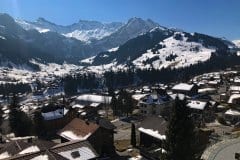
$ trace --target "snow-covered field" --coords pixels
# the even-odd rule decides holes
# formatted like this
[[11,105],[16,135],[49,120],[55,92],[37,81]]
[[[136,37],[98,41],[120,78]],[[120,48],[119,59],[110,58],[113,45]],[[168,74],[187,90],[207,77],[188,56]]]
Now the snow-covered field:
[[39,65],[41,70],[36,72],[29,69],[29,68],[22,66],[19,67],[9,68],[5,66],[0,67],[0,83],[31,83],[37,81],[35,80],[39,80],[42,82],[46,83],[53,80],[58,77],[61,77],[68,74],[75,73],[81,70],[84,67],[74,65],[72,64],[63,64],[61,65],[53,63],[47,64],[42,64],[32,61],[34,63]]

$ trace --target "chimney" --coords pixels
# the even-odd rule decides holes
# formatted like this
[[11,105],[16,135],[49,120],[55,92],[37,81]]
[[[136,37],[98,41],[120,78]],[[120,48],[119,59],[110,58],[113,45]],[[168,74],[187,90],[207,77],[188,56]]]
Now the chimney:
[[87,118],[85,121],[85,122],[88,126],[89,124],[89,122]]
[[28,144],[29,143],[32,143],[33,142],[33,138],[31,137],[27,139]]

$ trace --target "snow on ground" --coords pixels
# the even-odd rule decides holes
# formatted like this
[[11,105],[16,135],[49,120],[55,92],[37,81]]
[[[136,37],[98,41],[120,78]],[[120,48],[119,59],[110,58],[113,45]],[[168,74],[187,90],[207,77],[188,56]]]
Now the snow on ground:
[[112,52],[119,50],[118,49],[120,48],[118,47],[114,47],[116,48],[112,48],[107,51]]
[[84,59],[80,61],[81,63],[92,64],[94,60],[94,58],[97,56],[92,56],[92,57],[85,59]]
[[0,39],[6,40],[6,38],[2,36],[0,36]]
[[78,40],[86,42],[90,42],[91,39],[98,39],[98,40],[103,38],[112,34],[113,32],[108,31],[105,29],[95,29],[91,30],[75,30],[72,32],[67,33],[65,34],[61,34],[67,37],[74,38],[78,39]]
[[[164,67],[173,67],[177,68],[189,66],[189,65],[198,63],[199,62],[203,62],[209,59],[211,55],[211,52],[213,52],[216,50],[213,48],[205,48],[202,44],[194,42],[187,42],[187,38],[186,37],[185,38],[183,33],[180,34],[183,36],[183,40],[177,40],[172,37],[166,39],[162,42],[159,43],[159,44],[167,46],[163,48],[158,50],[158,53],[154,54],[151,50],[149,50],[140,57],[134,60],[133,64],[139,68],[143,69],[145,68],[149,68],[152,66],[149,64],[146,65],[143,63],[152,58],[159,58],[152,63],[152,64],[155,69],[160,69]],[[176,55],[177,57],[172,61],[167,61],[166,58],[167,57],[171,55]]]
[[68,74],[73,73],[75,73],[83,68],[82,66],[78,66],[71,64],[65,64],[67,63],[61,64],[63,65],[53,63],[45,64],[37,63],[37,62],[33,60],[32,63],[39,65],[40,69],[40,71],[35,72],[27,67],[23,65],[21,66],[14,66],[13,68],[9,68],[5,66],[8,64],[2,65],[1,64],[0,71],[0,83],[20,83],[18,82],[25,83],[29,83],[29,84],[36,81],[36,79],[37,79],[43,82],[47,82],[52,81],[57,77],[61,77]]

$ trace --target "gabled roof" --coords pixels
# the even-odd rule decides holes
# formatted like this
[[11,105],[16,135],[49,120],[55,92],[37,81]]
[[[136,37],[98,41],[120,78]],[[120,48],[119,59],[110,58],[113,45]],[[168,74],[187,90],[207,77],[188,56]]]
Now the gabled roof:
[[32,140],[32,142],[27,142],[26,140],[20,139],[22,140],[17,140],[6,143],[4,147],[0,150],[0,158],[4,157],[5,154],[5,158],[12,157],[18,155],[22,155],[34,153],[44,150],[51,147],[55,145],[53,142],[46,141],[42,140]]
[[165,139],[165,133],[167,129],[167,122],[164,118],[157,116],[151,116],[153,117],[148,117],[143,120],[140,124],[138,130],[143,133],[147,134],[158,139]]
[[58,136],[59,135],[64,138],[71,141],[74,140],[85,140],[93,134],[99,127],[100,126],[96,124],[91,122],[85,121],[81,119],[77,118],[75,118],[62,129],[58,132]]
[[66,158],[62,157],[62,156],[55,153],[49,150],[42,150],[44,151],[40,151],[35,153],[26,154],[22,155],[16,155],[8,158],[5,160],[69,160]]

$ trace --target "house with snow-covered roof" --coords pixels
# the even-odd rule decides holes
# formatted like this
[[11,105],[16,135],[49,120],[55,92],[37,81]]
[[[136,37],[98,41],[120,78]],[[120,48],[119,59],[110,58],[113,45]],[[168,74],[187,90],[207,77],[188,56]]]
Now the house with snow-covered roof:
[[86,140],[94,147],[97,152],[101,154],[104,153],[110,153],[114,152],[114,144],[113,146],[114,141],[113,137],[115,126],[110,122],[104,119],[98,119],[94,121],[83,120],[79,118],[75,118],[57,133],[61,138],[62,142],[73,141],[86,141]]
[[159,115],[163,114],[164,111],[170,110],[171,107],[174,101],[167,93],[165,94],[160,94],[154,93],[156,94],[151,94],[143,96],[140,100],[138,104],[141,114],[146,115]]
[[180,83],[178,84],[177,84],[172,87],[172,91],[175,93],[181,93],[186,95],[191,96],[198,94],[198,86],[195,84]]
[[139,125],[137,131],[138,129],[139,134],[140,142],[139,146],[141,154],[152,158],[155,156],[154,158],[159,158],[158,155],[162,155],[161,154],[164,149],[163,142],[166,138],[165,131],[166,133],[167,127],[167,121],[165,121],[165,119],[159,116],[148,116],[150,117],[146,117]]
[[191,112],[191,114],[193,118],[196,122],[206,122],[210,121],[214,119],[214,114],[213,110],[209,107],[209,103],[204,101],[194,100],[189,100],[187,104],[187,107],[189,107]]

